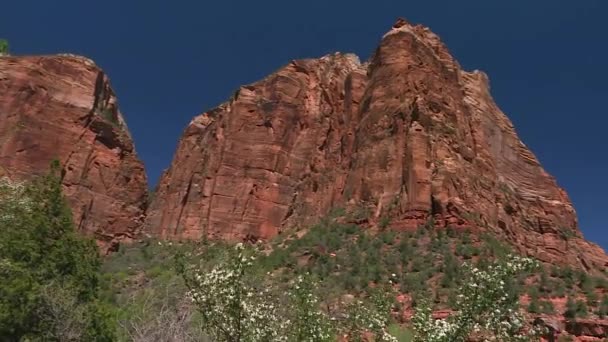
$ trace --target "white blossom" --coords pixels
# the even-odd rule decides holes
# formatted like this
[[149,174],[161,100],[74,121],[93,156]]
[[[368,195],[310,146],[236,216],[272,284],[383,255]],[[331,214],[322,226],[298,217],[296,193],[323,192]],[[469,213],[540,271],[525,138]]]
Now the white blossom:
[[484,341],[529,341],[532,336],[537,336],[540,332],[531,328],[525,332],[523,316],[518,309],[518,299],[506,296],[505,282],[524,271],[529,270],[537,266],[536,262],[531,259],[514,256],[508,256],[506,262],[496,262],[482,270],[466,264],[464,266],[468,276],[464,284],[460,287],[456,305],[459,311],[445,319],[433,320],[431,307],[427,302],[419,305],[412,320],[419,341],[432,342],[457,342],[466,341],[473,333],[482,335]]

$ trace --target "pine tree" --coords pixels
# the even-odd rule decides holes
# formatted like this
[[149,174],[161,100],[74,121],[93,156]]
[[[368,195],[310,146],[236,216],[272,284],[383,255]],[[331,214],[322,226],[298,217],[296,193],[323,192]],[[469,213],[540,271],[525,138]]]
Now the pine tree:
[[[66,325],[70,319],[80,323],[71,328],[77,330],[81,339],[86,340],[88,334],[95,335],[98,341],[111,340],[112,330],[107,321],[105,309],[98,305],[100,260],[95,243],[90,239],[81,237],[75,232],[70,209],[61,192],[61,172],[58,162],[53,162],[50,173],[24,185],[0,186],[0,280],[0,340],[63,340],[55,334],[63,330],[58,325]],[[49,310],[62,313],[61,320],[50,320]]]
[[7,40],[5,39],[0,39],[0,55],[4,54],[8,54],[9,52],[9,45]]

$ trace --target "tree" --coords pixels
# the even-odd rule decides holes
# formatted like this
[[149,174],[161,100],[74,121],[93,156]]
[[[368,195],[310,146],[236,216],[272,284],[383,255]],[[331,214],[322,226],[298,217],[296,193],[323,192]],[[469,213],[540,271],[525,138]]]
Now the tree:
[[118,323],[122,328],[119,333],[118,341],[145,342],[151,341],[158,342],[207,342],[211,341],[199,327],[194,306],[189,299],[184,296],[184,292],[180,291],[182,278],[177,276],[164,283],[164,282],[149,286],[141,293],[129,295],[126,302],[120,304],[124,311],[118,318]]
[[295,313],[291,322],[291,327],[289,330],[290,339],[294,341],[311,342],[332,341],[334,332],[329,319],[326,314],[319,310],[319,302],[316,296],[313,295],[315,285],[309,275],[298,276],[292,289],[289,294],[292,305],[292,309]]
[[98,302],[100,258],[94,241],[77,235],[73,226],[71,212],[61,192],[60,169],[58,162],[53,162],[50,173],[27,183],[16,183],[0,178],[0,280],[0,340],[12,341],[26,338],[52,340],[56,338],[58,329],[66,333],[60,324],[67,324],[69,314],[75,320],[71,327],[79,332],[70,331],[70,336],[78,333],[80,339],[87,339],[86,336],[95,335],[97,341],[110,340],[113,330],[107,318],[107,310]]
[[7,40],[5,39],[0,39],[0,55],[3,54],[8,54],[9,52],[9,45]]
[[260,292],[248,284],[246,280],[247,270],[252,264],[253,256],[248,254],[241,242],[234,249],[228,251],[227,261],[209,270],[202,270],[182,262],[178,270],[183,275],[187,285],[190,290],[188,294],[201,315],[205,332],[215,341],[237,342],[248,341],[279,340],[283,335],[285,328],[279,308],[272,303],[272,297],[268,290]]
[[427,302],[422,302],[417,308],[412,320],[416,335],[417,341],[434,342],[463,342],[477,333],[496,341],[528,341],[531,335],[539,334],[537,331],[524,332],[524,321],[518,307],[518,298],[507,294],[506,288],[510,280],[522,273],[537,267],[537,263],[530,259],[510,256],[505,260],[497,261],[480,270],[469,264],[464,265],[464,282],[458,290],[456,307],[458,311],[446,319],[435,320],[432,316],[432,306]]

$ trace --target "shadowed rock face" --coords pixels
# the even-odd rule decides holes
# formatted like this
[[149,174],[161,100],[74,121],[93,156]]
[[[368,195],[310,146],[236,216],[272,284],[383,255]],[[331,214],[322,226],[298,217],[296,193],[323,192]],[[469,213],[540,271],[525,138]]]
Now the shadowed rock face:
[[43,57],[0,57],[0,173],[14,179],[25,179],[48,171],[51,160],[58,159],[63,167],[63,179],[64,191],[70,203],[78,230],[95,237],[104,251],[112,247],[116,242],[134,237],[139,231],[142,223],[147,195],[147,183],[143,165],[137,157],[124,120],[118,109],[116,99],[105,74],[91,61],[82,57],[62,55]]
[[160,237],[198,239],[202,237],[242,240],[268,239],[286,230],[315,222],[333,207],[344,207],[353,211],[365,209],[371,213],[363,223],[375,229],[383,216],[390,218],[390,228],[400,230],[413,229],[433,218],[437,227],[457,226],[489,231],[511,242],[522,252],[552,263],[566,263],[587,268],[605,267],[607,259],[601,248],[582,239],[573,207],[567,195],[543,169],[534,155],[518,138],[510,121],[491,99],[487,76],[480,71],[464,72],[436,35],[427,28],[399,20],[383,38],[369,63],[361,64],[353,54],[335,54],[316,59],[294,61],[261,81],[240,88],[229,101],[194,118],[184,132],[170,168],[162,176],[146,220],[147,231]]

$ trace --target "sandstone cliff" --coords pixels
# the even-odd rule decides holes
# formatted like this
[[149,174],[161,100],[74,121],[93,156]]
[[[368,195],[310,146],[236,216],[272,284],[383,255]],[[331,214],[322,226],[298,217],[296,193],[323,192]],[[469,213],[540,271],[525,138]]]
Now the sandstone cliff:
[[116,98],[105,74],[91,61],[85,58],[70,55],[39,57],[0,57],[0,173],[14,179],[23,179],[48,171],[51,160],[58,159],[63,167],[63,179],[64,191],[71,205],[78,230],[95,236],[104,251],[120,240],[130,239],[138,233],[142,223],[147,195],[147,182],[143,165],[137,156],[125,122],[117,106]]
[[436,35],[427,28],[399,20],[383,38],[369,62],[361,64],[354,54],[333,54],[321,58],[294,61],[261,81],[240,88],[229,101],[194,118],[184,132],[170,168],[163,174],[146,220],[146,230],[160,237],[197,239],[204,237],[243,240],[268,239],[284,231],[314,222],[334,207],[345,207],[351,212],[369,213],[358,217],[358,222],[377,230],[380,221],[390,219],[390,229],[412,229],[433,219],[436,227],[455,226],[490,231],[508,240],[522,252],[549,262],[560,262],[586,268],[603,268],[608,260],[602,249],[585,241],[579,231],[575,212],[567,195],[543,169],[534,155],[519,139],[510,121],[492,100],[487,76],[480,71],[464,72]]

